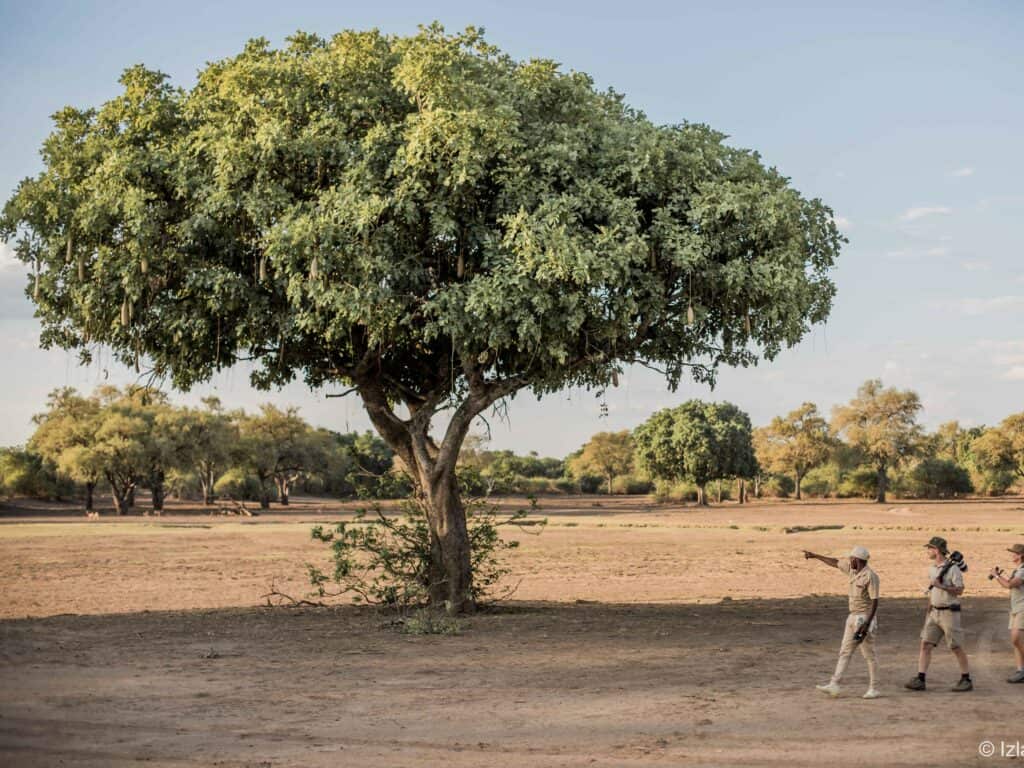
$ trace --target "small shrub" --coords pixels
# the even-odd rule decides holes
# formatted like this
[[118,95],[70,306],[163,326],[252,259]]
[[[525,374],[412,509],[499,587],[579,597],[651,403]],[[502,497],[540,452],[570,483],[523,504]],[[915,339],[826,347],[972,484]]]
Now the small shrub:
[[[312,538],[330,545],[334,569],[330,575],[310,564],[306,565],[310,581],[320,598],[348,596],[355,602],[403,608],[429,605],[430,537],[425,508],[420,500],[411,497],[402,504],[402,516],[386,516],[377,504],[368,510],[359,510],[352,521],[338,523],[330,532],[317,525],[311,531]],[[502,539],[499,528],[506,525],[535,524],[543,528],[547,521],[526,520],[527,515],[537,510],[536,500],[531,497],[529,510],[521,509],[501,521],[496,516],[497,506],[480,499],[466,501],[467,524],[470,542],[473,577],[471,599],[478,604],[502,597],[493,593],[495,587],[510,571],[502,560],[503,553],[518,547],[518,541]],[[327,591],[332,582],[337,585],[337,591]]]
[[462,630],[462,623],[455,618],[424,608],[415,611],[410,615],[401,620],[401,633],[409,635],[444,635],[451,636],[460,634]]

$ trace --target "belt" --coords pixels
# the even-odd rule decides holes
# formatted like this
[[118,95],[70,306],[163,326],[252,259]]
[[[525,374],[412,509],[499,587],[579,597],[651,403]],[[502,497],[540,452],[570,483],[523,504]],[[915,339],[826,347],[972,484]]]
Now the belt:
[[932,609],[941,611],[944,610],[949,610],[955,612],[961,611],[961,605],[957,604],[946,606],[932,606],[931,605]]

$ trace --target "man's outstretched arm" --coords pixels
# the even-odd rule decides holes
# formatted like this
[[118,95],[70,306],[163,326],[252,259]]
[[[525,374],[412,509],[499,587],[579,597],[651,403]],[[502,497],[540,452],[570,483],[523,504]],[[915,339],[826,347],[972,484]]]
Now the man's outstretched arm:
[[834,568],[838,568],[838,559],[834,558],[828,557],[805,550],[803,551],[805,559],[816,559]]

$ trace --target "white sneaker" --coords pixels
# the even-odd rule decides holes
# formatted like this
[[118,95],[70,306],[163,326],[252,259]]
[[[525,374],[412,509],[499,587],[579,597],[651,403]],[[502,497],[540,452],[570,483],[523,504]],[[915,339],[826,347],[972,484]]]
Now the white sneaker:
[[872,687],[864,694],[862,698],[867,699],[873,699],[881,697],[882,694],[876,689]]
[[827,684],[821,685],[816,685],[816,689],[832,697],[838,697],[840,693],[840,686],[832,681]]

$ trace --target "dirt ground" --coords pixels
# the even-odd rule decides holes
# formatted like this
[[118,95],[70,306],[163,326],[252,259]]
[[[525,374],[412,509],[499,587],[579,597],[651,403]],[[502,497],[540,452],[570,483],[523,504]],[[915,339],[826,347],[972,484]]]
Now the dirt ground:
[[[549,525],[539,537],[523,532],[511,562],[518,588],[512,601],[464,620],[457,636],[403,634],[372,608],[260,608],[270,584],[299,597],[306,593],[304,562],[325,563],[326,552],[308,536],[312,522],[337,520],[352,508],[301,500],[291,512],[241,520],[186,514],[87,521],[58,509],[29,509],[0,520],[0,766],[360,766],[647,766],[819,765],[836,761],[858,765],[1024,765],[1009,754],[1024,737],[1024,688],[1002,682],[1013,666],[1006,628],[1007,596],[984,577],[991,564],[1008,564],[1007,545],[1024,540],[1024,501],[866,504],[841,502],[728,505],[701,510],[637,499],[587,497],[540,501]],[[966,695],[947,692],[958,675],[950,653],[937,650],[926,694],[906,692],[901,685],[915,670],[926,566],[922,544],[933,534],[944,535],[970,562],[964,616],[976,690]],[[840,699],[827,699],[813,689],[833,668],[846,610],[843,576],[800,555],[803,548],[838,556],[857,543],[868,547],[882,583],[879,650],[884,698],[865,702],[866,670],[856,655]],[[979,756],[988,741],[996,756]]]

